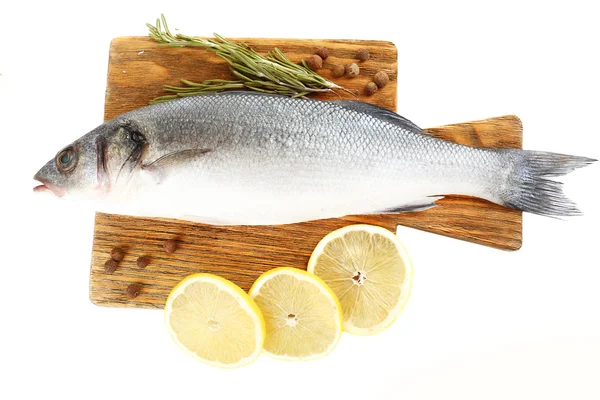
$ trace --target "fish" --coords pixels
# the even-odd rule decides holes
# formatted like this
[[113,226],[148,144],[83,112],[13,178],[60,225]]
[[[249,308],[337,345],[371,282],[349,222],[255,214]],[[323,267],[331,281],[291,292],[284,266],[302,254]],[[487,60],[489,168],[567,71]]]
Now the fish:
[[133,110],[107,121],[62,149],[35,174],[36,192],[48,192],[65,199],[92,202],[96,210],[136,216],[173,218],[218,225],[276,225],[361,214],[399,213],[425,210],[436,206],[436,201],[447,195],[463,195],[481,198],[503,206],[536,214],[555,217],[581,215],[577,205],[563,194],[561,183],[550,178],[566,174],[597,161],[591,158],[531,150],[471,147],[436,138],[409,120],[389,110],[356,100],[323,101],[252,92],[231,91],[182,98]]

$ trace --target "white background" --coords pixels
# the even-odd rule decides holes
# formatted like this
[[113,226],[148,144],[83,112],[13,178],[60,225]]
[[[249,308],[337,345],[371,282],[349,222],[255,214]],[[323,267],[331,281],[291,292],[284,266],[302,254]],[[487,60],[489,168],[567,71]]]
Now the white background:
[[353,5],[344,1],[294,2],[124,2],[2,2],[2,37],[0,44],[0,114],[2,217],[0,364],[0,399],[41,398],[221,398],[478,399],[600,399],[600,326],[599,195],[600,167],[596,164],[565,178],[567,192],[587,215],[567,221],[524,215],[524,245],[518,252],[504,252],[405,228],[398,229],[416,267],[413,294],[403,314],[391,328],[375,337],[355,337],[345,334],[333,354],[322,360],[305,363],[280,363],[263,356],[251,366],[233,371],[214,369],[194,361],[177,348],[165,332],[161,311],[101,308],[91,304],[87,296],[94,213],[79,206],[32,195],[33,175],[57,150],[102,122],[109,40],[116,36],[146,35],[145,25],[164,11],[172,25],[189,34],[208,35],[215,31],[226,37],[362,38],[394,41],[399,50],[398,111],[424,128],[514,113],[524,121],[524,148],[554,151],[600,158],[599,125],[600,64],[598,57],[600,26],[593,2],[534,3],[503,1],[495,4],[448,2],[388,6],[382,1]]

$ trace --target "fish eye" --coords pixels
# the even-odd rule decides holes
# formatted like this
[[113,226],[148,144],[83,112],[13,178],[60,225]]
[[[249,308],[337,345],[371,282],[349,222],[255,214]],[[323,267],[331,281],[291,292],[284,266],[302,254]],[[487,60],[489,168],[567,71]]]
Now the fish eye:
[[145,138],[141,133],[134,131],[128,133],[131,140],[137,144],[141,144],[146,142]]
[[58,153],[55,160],[56,164],[58,168],[61,172],[67,172],[71,170],[75,167],[76,161],[76,152],[73,147],[69,146]]

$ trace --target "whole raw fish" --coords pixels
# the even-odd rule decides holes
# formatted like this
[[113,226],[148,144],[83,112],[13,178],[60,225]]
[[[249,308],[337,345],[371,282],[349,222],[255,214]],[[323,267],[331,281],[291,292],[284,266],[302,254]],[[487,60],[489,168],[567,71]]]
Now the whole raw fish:
[[49,190],[60,197],[96,200],[98,210],[135,215],[169,217],[215,224],[238,224],[243,225],[282,224],[356,214],[416,211],[431,207],[442,195],[455,194],[475,196],[512,208],[548,216],[567,216],[580,214],[575,204],[563,195],[560,184],[546,178],[565,174],[596,160],[587,158],[543,152],[509,149],[479,149],[436,139],[403,117],[381,108],[357,101],[321,101],[247,92],[226,92],[185,98],[149,106],[123,114],[101,125],[63,149],[34,176],[41,184],[35,190]]

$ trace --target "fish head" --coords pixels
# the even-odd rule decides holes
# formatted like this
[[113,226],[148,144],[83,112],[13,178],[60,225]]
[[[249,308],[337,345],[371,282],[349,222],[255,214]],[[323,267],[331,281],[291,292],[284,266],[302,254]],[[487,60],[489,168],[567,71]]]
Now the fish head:
[[103,124],[62,149],[35,174],[34,179],[42,183],[34,188],[34,192],[49,192],[64,199],[87,200],[98,200],[104,198],[119,184],[126,183],[133,173],[140,165],[142,155],[147,146],[147,142],[145,136],[136,124],[126,120],[112,120]]

